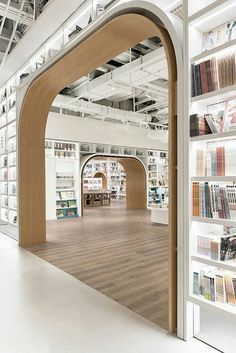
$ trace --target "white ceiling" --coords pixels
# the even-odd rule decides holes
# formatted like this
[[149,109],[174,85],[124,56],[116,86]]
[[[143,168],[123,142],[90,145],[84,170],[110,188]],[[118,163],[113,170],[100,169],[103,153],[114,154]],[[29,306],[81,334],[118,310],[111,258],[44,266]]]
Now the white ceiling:
[[163,47],[158,47],[154,50],[145,55],[142,55],[134,60],[108,72],[103,73],[101,76],[91,79],[89,75],[77,81],[71,88],[70,95],[58,95],[53,103],[54,107],[64,108],[75,111],[80,112],[82,117],[97,119],[119,123],[130,123],[142,127],[150,127],[150,122],[154,116],[159,119],[151,126],[161,127],[168,122],[168,73],[166,57]]

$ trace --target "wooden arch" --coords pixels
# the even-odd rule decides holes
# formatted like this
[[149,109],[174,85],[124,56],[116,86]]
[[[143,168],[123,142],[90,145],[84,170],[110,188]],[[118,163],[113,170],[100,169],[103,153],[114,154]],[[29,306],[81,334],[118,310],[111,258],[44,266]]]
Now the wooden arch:
[[119,14],[101,27],[95,32],[59,59],[31,83],[24,97],[20,112],[18,130],[18,156],[19,164],[18,168],[19,208],[19,245],[26,247],[46,241],[45,192],[45,155],[44,144],[46,123],[50,107],[56,95],[65,87],[141,41],[157,35],[161,40],[166,52],[169,72],[169,192],[171,196],[169,204],[169,329],[172,333],[176,329],[177,321],[177,276],[176,272],[177,264],[177,255],[176,251],[177,241],[177,132],[176,105],[176,93],[177,69],[174,49],[168,32],[161,26],[156,24],[154,20],[147,18],[148,14],[143,9],[144,15],[135,13]]
[[102,189],[107,189],[107,177],[104,172],[101,172],[97,171],[93,176],[93,178],[101,178],[102,180]]
[[[82,167],[81,176],[82,181],[83,173],[84,169],[87,163],[94,159],[103,160],[101,159],[107,160],[108,157],[110,161],[115,161],[121,164],[125,170],[126,174],[126,205],[127,209],[147,209],[147,196],[146,171],[145,167],[142,162],[138,158],[130,156],[124,157],[126,156],[118,156],[102,155],[96,154],[88,157]],[[102,174],[105,178],[105,174],[96,171],[95,175]],[[83,185],[81,185],[81,192],[83,195]],[[82,215],[83,213],[83,205],[82,207]]]

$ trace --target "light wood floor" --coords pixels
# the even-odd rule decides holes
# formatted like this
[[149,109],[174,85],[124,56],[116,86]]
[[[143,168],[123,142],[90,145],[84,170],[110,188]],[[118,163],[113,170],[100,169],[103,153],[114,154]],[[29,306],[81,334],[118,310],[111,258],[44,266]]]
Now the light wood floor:
[[117,207],[110,207],[86,209],[84,218],[54,221],[47,222],[47,243],[29,248],[28,250],[59,268],[75,277],[135,312],[167,330],[168,301],[167,294],[167,226],[151,225],[149,211],[129,210]]

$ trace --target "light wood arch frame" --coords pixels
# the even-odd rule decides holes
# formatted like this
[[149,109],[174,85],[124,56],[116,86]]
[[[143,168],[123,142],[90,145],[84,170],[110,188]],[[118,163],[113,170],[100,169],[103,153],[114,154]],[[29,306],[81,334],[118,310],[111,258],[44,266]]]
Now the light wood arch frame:
[[93,176],[93,178],[101,178],[102,180],[102,189],[107,189],[107,177],[104,172],[98,172],[100,171],[96,172]]
[[[105,160],[109,157],[109,160],[115,161],[121,164],[125,170],[126,174],[126,209],[147,209],[147,185],[146,170],[144,164],[138,158],[131,156],[115,156],[94,154],[87,158],[83,165],[81,169],[81,195],[83,195],[83,172],[85,167],[90,161],[94,159]],[[82,196],[81,208],[83,216],[83,198]],[[105,176],[102,172],[97,172],[96,174],[100,173]]]
[[167,30],[155,22],[154,17],[143,10],[143,15],[133,10],[133,13],[119,14],[115,16],[87,38],[58,60],[31,83],[24,97],[19,115],[18,136],[18,157],[19,163],[18,170],[19,214],[18,218],[19,224],[19,244],[25,247],[46,241],[45,198],[45,154],[44,147],[45,129],[49,110],[54,98],[60,90],[89,72],[141,41],[157,35],[161,40],[166,52],[169,72],[169,192],[171,196],[169,204],[169,266],[169,332],[175,332],[177,325],[177,196],[177,131],[176,106],[177,68],[174,48]]

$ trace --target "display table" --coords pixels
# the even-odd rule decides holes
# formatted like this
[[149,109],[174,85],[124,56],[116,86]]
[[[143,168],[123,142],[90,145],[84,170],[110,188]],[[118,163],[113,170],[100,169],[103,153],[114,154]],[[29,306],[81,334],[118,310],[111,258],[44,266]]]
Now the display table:
[[151,210],[151,222],[154,223],[163,224],[168,225],[168,208],[164,208],[152,207]]
[[109,206],[111,201],[111,192],[106,190],[96,191],[89,190],[91,191],[84,190],[83,194],[84,200],[84,207],[88,207],[105,206]]

